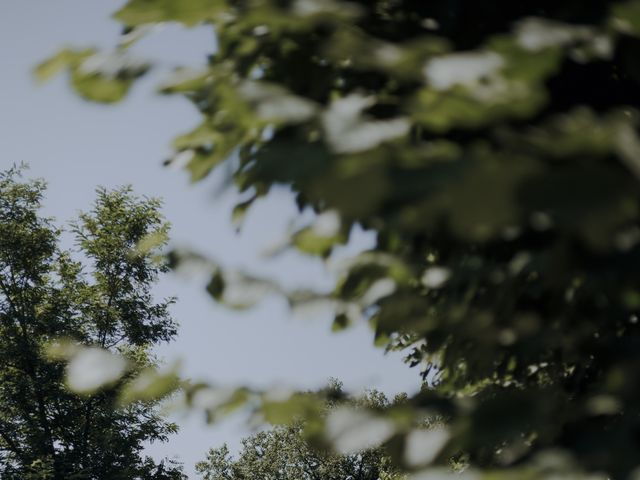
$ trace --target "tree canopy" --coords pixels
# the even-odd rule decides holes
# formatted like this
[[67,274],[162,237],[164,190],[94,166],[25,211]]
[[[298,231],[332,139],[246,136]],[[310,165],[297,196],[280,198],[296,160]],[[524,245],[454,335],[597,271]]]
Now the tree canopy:
[[[74,88],[89,101],[118,102],[150,65],[132,60],[129,54],[148,27],[165,22],[212,26],[219,44],[201,71],[180,70],[160,86],[161,93],[184,95],[202,114],[202,124],[174,140],[176,156],[168,162],[184,163],[196,182],[223,162],[232,165],[234,186],[246,196],[233,212],[236,220],[275,185],[290,187],[300,207],[317,212],[317,221],[291,234],[291,246],[320,257],[328,257],[335,246],[346,242],[355,223],[376,233],[375,247],[351,260],[332,293],[286,292],[293,304],[324,301],[334,306],[336,329],[364,318],[372,324],[378,344],[408,350],[410,362],[433,374],[433,385],[409,401],[409,412],[429,410],[448,417],[450,440],[434,455],[412,463],[404,453],[412,448],[411,423],[396,410],[395,430],[379,439],[398,446],[397,460],[410,470],[432,470],[462,451],[474,473],[492,472],[492,478],[534,478],[550,473],[573,475],[580,470],[628,479],[639,463],[640,389],[634,380],[640,371],[639,203],[640,141],[638,137],[640,64],[640,1],[634,0],[580,2],[573,0],[535,1],[417,0],[130,0],[114,15],[125,31],[114,53],[66,49],[36,69],[40,79],[67,68]],[[283,291],[267,279],[230,274],[212,266],[211,295],[233,306],[249,306],[259,291]],[[237,391],[234,402],[247,398],[246,391]]]
[[[393,465],[388,455],[380,448],[373,448],[348,454],[335,454],[331,450],[315,448],[308,442],[305,433],[305,420],[299,417],[295,422],[287,425],[280,425],[268,430],[261,431],[242,440],[242,447],[236,459],[226,444],[209,450],[205,459],[196,465],[196,471],[201,475],[203,480],[234,480],[267,479],[292,480],[402,480],[402,475]],[[384,409],[391,405],[381,392],[372,391],[358,399],[346,399],[327,403],[327,410],[334,409],[346,403],[357,403],[373,408]],[[340,383],[335,383],[331,386],[333,398],[337,398],[342,395]]]
[[[176,325],[169,315],[168,307],[172,300],[154,303],[149,289],[168,267],[152,262],[152,251],[132,254],[132,250],[145,236],[166,232],[168,227],[160,214],[158,200],[136,198],[129,188],[112,191],[100,190],[92,210],[82,214],[72,229],[78,251],[72,252],[60,248],[59,240],[62,230],[39,212],[45,189],[43,182],[21,180],[19,168],[0,172],[0,367],[0,477],[9,480],[83,480],[182,479],[181,469],[171,461],[156,462],[142,453],[144,441],[166,441],[177,427],[158,416],[157,400],[133,402],[118,409],[119,393],[135,372],[156,365],[150,350],[157,343],[171,340],[176,333]],[[76,359],[68,364],[64,357],[72,349]],[[65,368],[69,371],[68,386],[80,394],[71,392],[65,385]]]

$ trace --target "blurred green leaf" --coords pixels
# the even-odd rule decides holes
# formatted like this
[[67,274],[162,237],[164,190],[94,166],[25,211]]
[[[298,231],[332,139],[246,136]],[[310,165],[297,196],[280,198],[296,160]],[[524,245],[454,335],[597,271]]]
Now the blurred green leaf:
[[37,80],[41,82],[47,81],[57,74],[59,74],[76,65],[84,59],[95,53],[95,50],[91,49],[81,50],[74,50],[65,48],[41,63],[34,69],[34,74]]
[[188,26],[193,26],[214,18],[227,7],[227,2],[223,0],[181,0],[177,2],[170,0],[131,0],[113,15],[115,19],[129,26],[133,26],[170,21],[180,22]]
[[612,14],[611,21],[612,25],[615,29],[627,34],[631,34],[636,36],[640,36],[640,2],[636,0],[630,0],[625,2],[617,2],[612,7]]
[[178,389],[180,384],[180,379],[178,375],[176,365],[174,367],[165,371],[161,371],[156,368],[148,368],[136,374],[134,378],[126,382],[119,395],[119,403],[123,405],[127,405],[137,401],[152,401],[163,398]]

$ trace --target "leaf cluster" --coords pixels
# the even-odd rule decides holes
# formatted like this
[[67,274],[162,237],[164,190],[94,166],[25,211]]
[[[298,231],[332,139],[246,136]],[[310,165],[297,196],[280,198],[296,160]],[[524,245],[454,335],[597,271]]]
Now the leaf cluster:
[[[637,0],[579,2],[575,0],[534,1],[410,0],[339,1],[298,0],[131,0],[114,15],[128,33],[165,21],[210,25],[215,31],[219,46],[201,72],[180,71],[161,86],[162,93],[183,95],[203,113],[201,125],[175,140],[175,162],[183,163],[196,181],[237,153],[239,161],[231,164],[234,185],[249,199],[235,209],[238,219],[255,201],[280,184],[292,190],[301,209],[313,209],[319,221],[291,234],[291,244],[310,254],[328,257],[357,224],[376,233],[376,247],[351,260],[332,293],[291,292],[292,304],[322,301],[336,307],[336,329],[363,318],[371,322],[378,344],[408,351],[410,363],[420,367],[434,385],[408,401],[413,413],[432,408],[449,419],[451,439],[431,463],[443,466],[452,455],[464,455],[472,467],[495,478],[536,478],[556,468],[558,475],[579,475],[579,469],[627,479],[637,466],[640,391],[633,381],[640,371],[640,292],[637,280],[640,232],[639,64],[640,4]],[[211,295],[232,305],[248,306],[279,287],[248,275],[230,275],[212,267]]]

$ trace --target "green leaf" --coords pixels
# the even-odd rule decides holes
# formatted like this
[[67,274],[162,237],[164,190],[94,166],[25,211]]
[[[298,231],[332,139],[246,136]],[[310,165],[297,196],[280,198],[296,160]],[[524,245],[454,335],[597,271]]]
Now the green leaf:
[[258,197],[255,195],[243,202],[239,202],[239,203],[235,205],[232,211],[232,216],[231,220],[235,228],[238,230],[240,229],[247,214],[250,208]]
[[632,0],[625,2],[617,2],[612,7],[611,25],[617,30],[624,33],[633,35],[640,36],[640,1],[636,0]]
[[212,275],[211,279],[206,288],[208,293],[217,301],[230,308],[242,310],[255,306],[269,294],[279,291],[279,288],[272,282],[245,274],[239,271],[231,270],[222,270],[217,268]]
[[344,454],[354,454],[360,451],[377,447],[390,438],[396,431],[394,423],[386,418],[377,416],[365,411],[352,408],[342,407],[329,412],[326,422],[326,436],[337,452]]
[[312,226],[304,228],[293,235],[292,240],[293,245],[301,251],[310,254],[324,257],[328,256],[333,248],[338,245],[346,242],[347,238],[341,227],[339,215],[334,211],[329,211],[323,213],[317,218]]
[[177,365],[175,365],[166,371],[161,371],[156,368],[148,368],[139,373],[131,380],[126,383],[119,394],[119,403],[122,405],[127,405],[137,401],[155,401],[165,397],[180,387],[180,379],[177,372]]
[[128,26],[136,26],[147,24],[173,21],[182,23],[188,26],[193,26],[208,21],[214,20],[216,16],[229,8],[225,0],[182,0],[178,2],[171,0],[131,0],[114,14],[114,18]]
[[243,387],[236,388],[224,387],[214,387],[201,384],[190,390],[187,388],[187,394],[191,404],[196,408],[204,410],[207,416],[207,422],[211,423],[234,412],[243,407],[248,403],[252,396],[251,392],[247,389]]
[[115,103],[123,99],[127,94],[132,83],[131,81],[125,81],[101,76],[97,74],[93,75],[86,75],[76,72],[72,73],[72,84],[76,91],[85,99],[100,103]]
[[132,252],[133,256],[144,256],[165,245],[168,240],[168,228],[149,233],[139,240]]
[[269,400],[268,396],[263,401],[261,408],[261,412],[267,422],[275,425],[282,424],[290,424],[298,420],[305,418],[312,418],[320,413],[323,407],[323,405],[319,398],[312,394],[295,394],[284,400],[280,401]]
[[428,86],[418,92],[413,104],[408,106],[416,121],[431,130],[440,133],[456,128],[475,129],[509,118],[527,118],[539,111],[548,100],[544,82],[560,65],[562,51],[554,46],[536,51],[527,51],[509,36],[496,36],[489,41],[486,49],[470,52],[456,53],[434,58],[425,65],[425,73]]
[[66,383],[70,390],[80,394],[92,394],[105,387],[113,385],[120,380],[126,372],[128,362],[122,356],[111,353],[103,349],[92,347],[86,348],[81,349],[71,357],[66,369],[67,376]]
[[38,81],[45,81],[54,75],[66,70],[70,72],[72,88],[82,97],[88,100],[103,103],[116,103],[125,97],[134,81],[146,73],[149,68],[148,64],[131,58],[123,52],[108,54],[99,53],[93,49],[79,50],[73,50],[65,49],[39,65],[34,72]]
[[164,94],[185,93],[199,90],[211,83],[212,77],[210,70],[195,70],[184,68],[182,68],[175,71],[162,81],[158,87],[158,91]]
[[95,50],[91,49],[83,50],[74,50],[65,48],[41,63],[34,68],[34,74],[37,80],[41,82],[47,81],[56,75],[72,67],[76,66],[79,62],[95,53]]
[[301,123],[310,120],[318,110],[318,106],[314,102],[292,94],[285,89],[276,85],[265,82],[251,81],[246,81],[241,83],[238,89],[239,94],[251,107],[254,111],[257,118],[269,124],[280,124]]

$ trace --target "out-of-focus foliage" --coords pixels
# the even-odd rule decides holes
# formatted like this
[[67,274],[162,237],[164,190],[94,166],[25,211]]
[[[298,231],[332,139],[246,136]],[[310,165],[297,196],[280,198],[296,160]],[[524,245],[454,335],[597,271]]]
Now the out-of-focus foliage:
[[156,366],[149,349],[154,345],[172,339],[177,329],[168,312],[170,300],[155,304],[149,290],[167,266],[152,262],[153,249],[143,255],[133,249],[145,235],[167,231],[157,200],[136,198],[128,188],[112,191],[100,190],[92,210],[82,214],[72,229],[83,261],[74,260],[75,253],[62,250],[57,243],[62,231],[39,213],[45,187],[42,182],[21,180],[19,168],[0,172],[0,478],[10,480],[80,480],[183,479],[181,467],[169,459],[158,463],[142,455],[143,441],[166,441],[177,427],[159,417],[157,405],[164,392],[155,389],[153,399],[130,401],[122,408],[117,408],[119,395],[136,389],[131,377]]
[[[454,454],[465,458],[472,476],[488,472],[489,478],[540,478],[553,470],[559,478],[576,478],[576,466],[616,478],[629,478],[640,463],[640,388],[635,380],[640,373],[640,290],[637,274],[640,264],[640,143],[638,136],[640,97],[640,2],[636,0],[603,1],[351,0],[131,0],[114,15],[130,34],[159,22],[205,23],[215,30],[219,46],[201,72],[181,70],[161,85],[162,93],[183,95],[203,113],[201,125],[175,139],[176,162],[184,162],[196,181],[237,152],[233,182],[250,200],[236,208],[238,218],[274,185],[285,185],[294,192],[300,207],[316,210],[320,224],[293,234],[291,244],[312,255],[330,256],[333,247],[346,241],[354,223],[376,232],[376,246],[351,261],[330,296],[296,291],[291,303],[327,301],[335,305],[337,329],[363,317],[373,324],[377,343],[409,351],[409,360],[434,376],[433,387],[408,401],[410,413],[430,409],[448,417],[450,437],[443,451],[430,461],[434,474]],[[278,286],[249,275],[227,275],[216,268],[209,289],[215,298],[243,308]],[[98,100],[77,84],[76,61],[65,60],[79,93]],[[410,430],[398,429],[399,445],[405,445]],[[39,68],[46,73],[61,63],[59,58]]]
[[116,102],[124,98],[134,80],[144,74],[149,67],[146,63],[131,58],[122,52],[111,54],[102,54],[93,49],[76,50],[64,49],[37,67],[35,73],[37,80],[44,81],[65,69],[69,70],[72,84],[76,91],[83,97],[89,100],[106,103]]
[[[404,477],[392,465],[389,458],[382,449],[378,448],[346,454],[337,454],[325,448],[313,448],[307,438],[304,418],[297,418],[290,423],[257,433],[243,440],[241,450],[236,459],[232,456],[226,444],[221,447],[209,450],[205,459],[196,465],[196,470],[204,480],[236,480],[252,478],[258,479],[277,478],[283,480],[349,479],[356,480],[399,480]],[[357,402],[380,410],[391,407],[384,396],[376,392],[371,392]],[[346,404],[338,383],[331,387],[332,402],[325,408],[324,416],[342,404]]]

